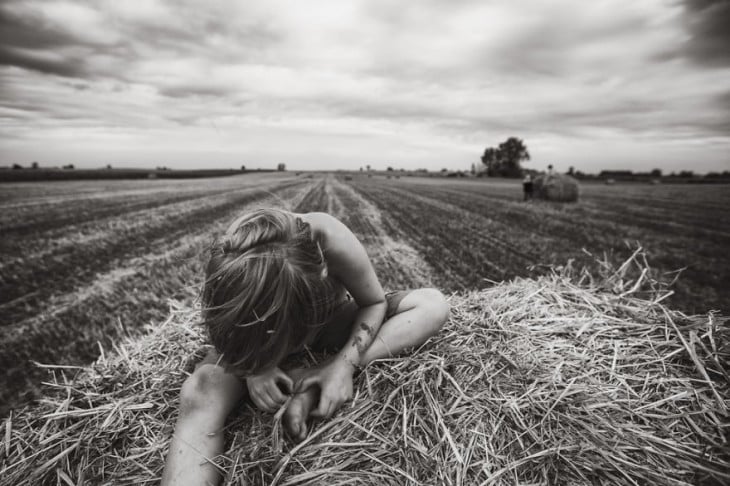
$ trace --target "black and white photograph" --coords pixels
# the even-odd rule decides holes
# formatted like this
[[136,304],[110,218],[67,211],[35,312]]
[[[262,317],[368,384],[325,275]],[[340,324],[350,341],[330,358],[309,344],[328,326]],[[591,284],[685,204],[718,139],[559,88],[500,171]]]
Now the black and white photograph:
[[730,484],[730,0],[242,0],[0,0],[0,486],[160,485],[165,486],[323,485],[546,486],[718,486]]

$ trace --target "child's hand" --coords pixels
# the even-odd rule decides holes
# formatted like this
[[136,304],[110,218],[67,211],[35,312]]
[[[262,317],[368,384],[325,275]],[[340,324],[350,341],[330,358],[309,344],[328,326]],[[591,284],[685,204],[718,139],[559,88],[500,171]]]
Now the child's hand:
[[277,367],[273,367],[258,374],[249,376],[246,380],[247,387],[251,398],[255,405],[260,409],[269,412],[274,412],[286,401],[286,397],[281,391],[278,384],[282,384],[290,395],[293,388],[293,383],[292,379]]
[[303,391],[315,384],[319,385],[321,392],[318,407],[309,414],[312,416],[326,418],[330,418],[339,407],[353,396],[353,383],[352,376],[355,368],[345,361],[337,358],[322,366],[305,370],[303,377],[298,383],[297,391]]

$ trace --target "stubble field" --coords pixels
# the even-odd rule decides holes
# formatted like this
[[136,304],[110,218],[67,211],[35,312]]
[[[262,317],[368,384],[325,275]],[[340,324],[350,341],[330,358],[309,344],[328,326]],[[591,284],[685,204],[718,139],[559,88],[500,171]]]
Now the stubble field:
[[258,206],[279,206],[299,212],[326,211],[343,220],[364,243],[384,287],[390,289],[434,285],[450,292],[487,287],[496,281],[544,273],[549,265],[597,265],[595,256],[618,262],[629,256],[640,243],[646,250],[655,276],[670,281],[683,269],[665,304],[690,313],[730,309],[730,214],[730,193],[725,186],[585,185],[579,204],[563,205],[521,201],[521,191],[517,182],[439,179],[268,173],[202,180],[93,181],[4,184],[0,189],[0,256],[0,413],[36,397],[38,384],[46,372],[32,363],[87,364],[119,337],[137,333],[143,325],[166,317],[170,298],[192,302],[197,293],[206,246],[235,215]]

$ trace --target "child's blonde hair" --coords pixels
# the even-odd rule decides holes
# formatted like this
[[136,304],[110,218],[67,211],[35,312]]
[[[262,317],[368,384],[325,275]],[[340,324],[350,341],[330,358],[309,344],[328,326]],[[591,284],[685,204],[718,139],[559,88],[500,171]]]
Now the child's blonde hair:
[[288,212],[275,209],[260,209],[238,219],[212,246],[202,295],[203,315],[212,343],[221,354],[228,367],[240,375],[248,375],[278,364],[286,355],[299,348],[314,331],[330,317],[334,306],[334,287],[326,272],[326,262],[320,246],[314,239],[309,224]]

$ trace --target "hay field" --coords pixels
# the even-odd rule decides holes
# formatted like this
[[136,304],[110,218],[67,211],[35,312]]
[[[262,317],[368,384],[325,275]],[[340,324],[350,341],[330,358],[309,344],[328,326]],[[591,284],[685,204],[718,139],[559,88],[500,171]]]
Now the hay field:
[[[230,432],[236,452],[220,461],[234,485],[245,474],[255,483],[299,484],[350,480],[362,484],[476,484],[553,483],[565,475],[577,484],[601,483],[719,484],[726,479],[728,422],[727,325],[718,314],[691,319],[671,308],[695,314],[717,309],[728,314],[730,220],[726,210],[730,197],[724,187],[668,186],[586,186],[577,205],[523,203],[515,183],[356,176],[348,180],[330,175],[251,174],[214,180],[65,182],[4,185],[0,194],[2,232],[0,382],[2,413],[33,397],[44,397],[41,404],[6,419],[0,477],[25,478],[29,484],[142,483],[158,476],[174,417],[176,392],[201,345],[193,303],[205,246],[235,213],[265,204],[301,211],[327,211],[343,219],[363,241],[386,289],[433,284],[453,293],[454,316],[443,338],[435,341],[420,360],[379,364],[358,380],[359,395],[350,408],[299,449],[282,439],[270,417],[243,408]],[[633,256],[637,240],[645,247],[650,267],[638,265],[639,284],[603,286],[581,274],[556,278],[545,265],[589,266],[595,275]],[[31,363],[86,364],[103,351],[101,361],[69,387],[61,376],[62,368],[52,368],[55,385],[38,389],[50,370]],[[686,266],[672,294],[630,300],[653,279],[672,280],[672,271]],[[407,415],[406,401],[416,396],[423,416]],[[371,421],[378,405],[386,418],[378,431]],[[540,277],[497,285],[493,282],[518,277]],[[599,375],[579,373],[592,362]],[[500,367],[509,372],[490,386]],[[426,479],[436,467],[443,476]],[[384,444],[399,452],[383,455]],[[252,450],[248,437],[263,443]],[[466,369],[457,356],[470,356]],[[495,308],[493,301],[512,304]],[[65,368],[68,378],[78,370]]]

